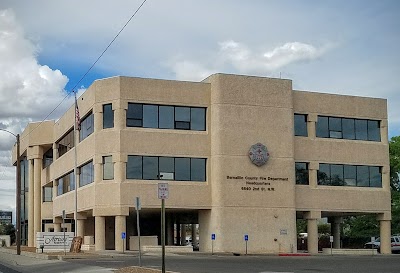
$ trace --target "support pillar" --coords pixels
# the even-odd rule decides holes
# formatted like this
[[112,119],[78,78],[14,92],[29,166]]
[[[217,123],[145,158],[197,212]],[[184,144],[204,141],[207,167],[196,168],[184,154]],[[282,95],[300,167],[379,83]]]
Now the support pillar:
[[192,244],[193,246],[197,245],[197,231],[196,224],[192,224]]
[[185,224],[181,224],[181,244],[182,246],[186,245],[186,228]]
[[342,217],[335,217],[331,223],[332,234],[333,238],[333,248],[338,249],[340,249],[340,238],[341,232],[340,225],[342,221]]
[[122,232],[126,232],[126,216],[117,215],[119,216],[115,216],[115,250],[118,251],[124,251],[125,249],[124,241],[126,242],[126,238],[125,240],[122,239]]
[[76,227],[77,229],[77,233],[76,233],[79,238],[80,236],[83,240],[84,236],[85,220],[81,219],[77,219],[77,223]]
[[96,216],[95,219],[95,250],[98,251],[105,250],[105,217],[103,216]]
[[391,254],[391,221],[389,220],[380,220],[380,241],[381,239],[380,252],[382,254]]
[[172,214],[168,213],[166,219],[166,245],[173,245],[174,243],[174,225],[173,221]]
[[30,247],[34,247],[35,243],[34,222],[34,170],[33,159],[29,159],[29,182],[28,203],[28,246]]
[[307,117],[307,126],[308,136],[311,140],[316,138],[316,130],[317,114],[308,114]]
[[319,211],[310,211],[305,214],[305,219],[307,219],[307,231],[308,235],[307,240],[308,253],[313,254],[318,254],[318,219],[321,218],[321,212]]
[[61,223],[55,223],[53,224],[54,228],[54,232],[61,232]]
[[[41,218],[41,205],[42,201],[41,190],[41,179],[42,159],[40,158],[35,158],[34,161],[34,236],[36,236],[37,232],[41,232],[42,219]],[[34,240],[34,245],[36,245],[36,243]]]
[[176,226],[176,245],[180,245],[181,239],[181,226],[179,222],[180,221],[177,221]]

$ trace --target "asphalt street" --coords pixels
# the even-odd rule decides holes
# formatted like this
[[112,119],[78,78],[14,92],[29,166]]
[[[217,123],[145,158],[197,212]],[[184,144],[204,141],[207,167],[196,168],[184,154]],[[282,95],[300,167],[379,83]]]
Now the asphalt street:
[[[166,269],[171,271],[183,273],[270,273],[281,272],[304,273],[328,272],[347,273],[396,273],[400,272],[400,255],[393,255],[385,256],[381,255],[371,256],[322,256],[296,257],[260,256],[219,256],[203,255],[175,255],[166,257]],[[139,265],[137,256],[123,257],[113,257],[99,259],[77,260],[72,260],[69,262],[95,266],[104,266],[110,268],[117,268],[135,265]],[[142,265],[148,267],[160,269],[161,261],[161,257],[157,256],[144,256],[142,260]]]

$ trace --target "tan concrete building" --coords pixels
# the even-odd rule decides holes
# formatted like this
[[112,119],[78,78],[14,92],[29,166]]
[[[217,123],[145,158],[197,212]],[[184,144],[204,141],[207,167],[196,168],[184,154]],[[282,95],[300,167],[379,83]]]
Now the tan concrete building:
[[[233,75],[215,74],[200,82],[189,82],[123,77],[115,77],[95,81],[78,100],[82,129],[76,133],[78,141],[74,144],[74,107],[70,108],[59,120],[29,124],[22,134],[21,150],[26,211],[23,231],[27,245],[34,245],[34,233],[41,231],[60,231],[62,211],[66,211],[68,218],[67,230],[76,230],[78,236],[93,236],[96,250],[124,248],[120,233],[127,232],[127,238],[137,235],[136,224],[135,197],[141,197],[141,236],[160,236],[160,201],[157,196],[157,182],[169,182],[169,198],[166,202],[167,245],[180,244],[183,224],[198,224],[200,251],[231,252],[244,252],[244,236],[248,235],[248,253],[264,253],[297,252],[296,219],[308,219],[308,251],[315,254],[318,250],[317,220],[328,216],[331,223],[335,247],[339,247],[341,218],[348,215],[374,214],[380,222],[382,253],[390,253],[390,225],[391,219],[386,99],[380,99],[327,94],[292,90],[292,80]],[[77,223],[73,220],[75,208],[75,184],[77,184]],[[74,177],[75,151],[77,155],[77,182]]]

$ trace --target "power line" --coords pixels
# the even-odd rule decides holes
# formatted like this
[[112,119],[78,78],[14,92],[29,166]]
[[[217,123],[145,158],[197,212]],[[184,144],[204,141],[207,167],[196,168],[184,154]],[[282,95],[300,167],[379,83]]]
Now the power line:
[[[107,46],[95,61],[84,74],[71,90],[71,92],[76,92],[75,89],[88,74],[101,58],[105,53],[118,37],[121,33],[134,17],[142,7],[145,3],[148,0],[144,0],[141,4],[135,11],[132,15]],[[55,112],[58,108],[65,100],[65,99],[69,97],[71,93],[68,93],[61,101],[44,119],[26,135],[23,137],[21,137],[21,140],[27,136],[39,127],[51,114]]]

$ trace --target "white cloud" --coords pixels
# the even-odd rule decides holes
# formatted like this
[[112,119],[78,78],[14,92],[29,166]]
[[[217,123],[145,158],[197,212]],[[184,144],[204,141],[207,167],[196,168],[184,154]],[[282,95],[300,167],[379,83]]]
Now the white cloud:
[[264,51],[252,49],[246,45],[232,40],[228,40],[219,43],[219,48],[218,52],[211,54],[207,58],[203,58],[201,62],[187,60],[180,57],[169,62],[175,74],[177,79],[190,80],[201,80],[213,72],[229,72],[233,70],[240,73],[260,75],[268,74],[281,68],[295,63],[314,60],[320,57],[332,47],[330,44],[328,44],[318,48],[310,44],[298,42],[289,42],[268,51]]

